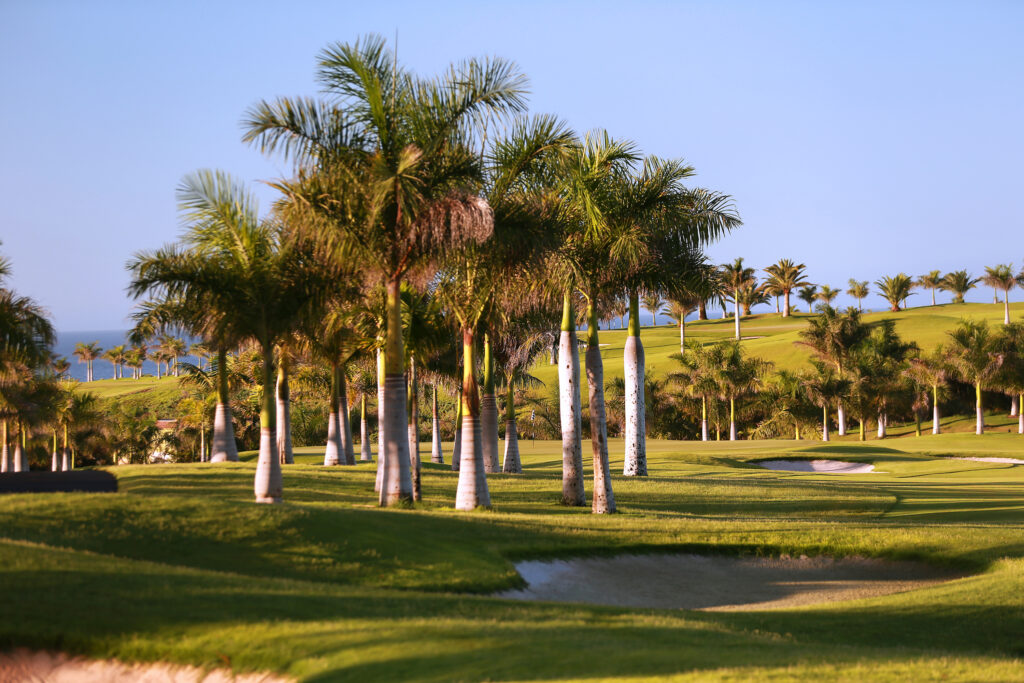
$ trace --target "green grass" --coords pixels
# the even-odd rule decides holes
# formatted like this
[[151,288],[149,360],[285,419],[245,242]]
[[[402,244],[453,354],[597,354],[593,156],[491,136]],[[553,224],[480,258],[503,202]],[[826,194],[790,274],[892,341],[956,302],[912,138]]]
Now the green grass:
[[107,379],[78,384],[79,390],[86,390],[94,394],[101,399],[132,397],[141,397],[163,399],[168,398],[175,399],[180,395],[178,378],[171,376],[166,376],[159,379],[148,375],[138,379]]
[[[951,455],[1024,455],[1024,439],[1014,434],[947,434],[882,442],[755,441],[710,443],[651,441],[651,478],[613,478],[621,514],[603,517],[560,506],[559,443],[523,441],[524,476],[489,476],[494,510],[460,514],[451,508],[458,476],[446,467],[424,465],[424,502],[411,510],[381,510],[374,505],[372,465],[322,469],[322,449],[299,449],[298,464],[285,468],[285,504],[269,507],[252,505],[253,458],[235,465],[160,465],[111,468],[119,478],[119,494],[9,495],[0,504],[0,645],[58,649],[92,656],[278,671],[308,680],[530,680],[675,677],[701,679],[795,678],[1012,680],[1024,678],[1024,467],[943,459]],[[682,550],[718,553],[803,553],[916,559],[963,570],[971,575],[936,587],[868,600],[753,613],[714,613],[611,608],[498,600],[485,594],[520,583],[512,563],[516,559]],[[837,476],[767,471],[751,462],[770,457],[836,457],[874,463],[881,473]],[[622,471],[622,442],[612,439],[612,470]]]

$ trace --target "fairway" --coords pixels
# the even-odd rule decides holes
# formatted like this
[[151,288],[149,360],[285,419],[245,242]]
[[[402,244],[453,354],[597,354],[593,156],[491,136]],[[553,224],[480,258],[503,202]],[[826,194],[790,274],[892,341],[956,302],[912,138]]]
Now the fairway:
[[[1024,442],[1017,434],[947,434],[860,444],[777,441],[649,443],[651,476],[645,479],[613,477],[620,514],[607,516],[560,506],[560,443],[522,441],[525,475],[489,475],[493,510],[462,514],[452,509],[457,478],[446,466],[424,464],[424,502],[409,510],[378,509],[373,492],[374,465],[322,468],[322,448],[299,449],[298,464],[285,467],[284,505],[252,506],[253,459],[238,464],[126,466],[108,469],[119,477],[120,493],[10,495],[0,498],[2,576],[0,644],[135,661],[166,661],[247,671],[274,671],[303,680],[519,680],[708,678],[1021,679],[1024,653],[1024,466],[945,459],[952,456],[1023,456]],[[824,555],[916,560],[969,575],[933,587],[877,598],[757,612],[702,612],[514,602],[486,594],[523,585],[513,560],[680,551],[699,554]],[[875,464],[877,473],[838,475],[769,471],[751,462],[768,458],[836,459]],[[622,472],[622,441],[611,440],[612,472]]]

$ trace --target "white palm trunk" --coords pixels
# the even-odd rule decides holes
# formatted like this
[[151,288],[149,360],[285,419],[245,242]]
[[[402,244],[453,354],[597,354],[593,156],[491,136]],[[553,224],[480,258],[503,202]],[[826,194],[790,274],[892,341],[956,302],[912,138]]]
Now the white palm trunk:
[[878,426],[877,433],[877,437],[881,439],[885,438],[887,434],[886,429],[886,415],[880,412],[878,415],[877,422]]
[[481,449],[486,473],[496,473],[501,471],[498,454],[499,450],[498,415],[496,397],[494,393],[486,393],[481,395],[480,402],[480,425],[482,437]]
[[332,404],[328,419],[328,430],[324,461],[323,466],[335,466],[340,464],[342,450],[342,446],[340,440],[339,418],[337,410],[337,405],[332,398]]
[[1010,315],[1009,304],[1008,291],[1004,293],[1004,325],[1010,325]]
[[366,398],[364,394],[361,397],[361,411],[360,428],[361,450],[360,461],[367,462],[372,462],[372,452],[368,436],[369,434],[366,412]]
[[431,463],[444,464],[443,451],[441,439],[440,420],[438,408],[437,393],[437,388],[435,384],[432,388],[432,414]]
[[[1018,416],[1018,434],[1024,434],[1024,410],[1020,410]],[[1020,398],[1024,401],[1024,394]]]
[[218,403],[215,410],[213,435],[212,440],[212,451],[210,461],[214,463],[221,462],[237,462],[239,458],[233,430],[233,422],[230,403]]
[[846,417],[843,403],[840,401],[837,408],[837,430],[839,436],[845,436],[847,431]]
[[933,408],[932,412],[933,414],[932,421],[933,419],[932,432],[934,434],[938,434],[941,432],[940,419],[940,415],[937,394],[937,386],[933,386]]
[[294,464],[294,456],[292,448],[290,410],[290,394],[287,373],[282,367],[278,372],[276,388],[276,427],[277,449],[281,464]]
[[790,301],[790,290],[786,289],[783,293],[783,299],[784,300],[782,317],[789,317],[791,312]]
[[980,384],[976,384],[976,434],[980,435],[984,433],[984,418],[982,402],[982,392]]
[[418,379],[416,362],[414,358],[410,361],[408,373],[409,377],[407,388],[408,393],[407,414],[407,439],[410,462],[409,463],[412,486],[413,500],[418,501],[422,499],[421,478],[421,468],[418,427],[419,423],[418,404]]
[[71,450],[69,447],[65,447],[62,449],[61,460],[61,471],[72,471],[72,461]]
[[[681,354],[685,354],[685,319],[680,319],[679,327],[680,335],[680,350]],[[683,314],[683,318],[685,318],[685,314]]]
[[0,473],[6,473],[13,470],[13,464],[11,460],[11,451],[7,440],[5,437],[2,446],[2,452],[0,452]]
[[828,409],[826,405],[823,408],[822,437],[822,441],[826,442],[830,441],[829,429],[828,420]]
[[515,420],[507,420],[506,424],[505,443],[502,472],[509,474],[522,474],[522,469],[519,448],[517,425]]
[[19,437],[15,442],[13,457],[13,472],[27,472],[29,468],[28,469],[24,450],[22,446],[21,440]]
[[354,445],[349,410],[346,375],[343,367],[339,372],[339,394],[338,417],[338,426],[341,448],[339,459],[342,464],[355,466]]
[[378,427],[378,451],[377,466],[375,486],[375,492],[380,493],[383,477],[385,447],[384,446],[384,393],[385,379],[384,356],[382,350],[377,350],[377,357],[378,401],[377,405]]
[[1018,400],[1018,396],[1015,394],[1011,396],[1010,416],[1014,417],[1018,416],[1019,408]]
[[594,343],[589,344],[586,352],[585,363],[588,384],[590,423],[592,447],[594,487],[593,493],[592,512],[596,514],[614,513],[616,510],[609,469],[607,441],[607,428],[603,390],[603,366],[596,332],[591,337]]
[[735,417],[735,399],[730,399],[730,434],[729,441],[737,441],[737,431]]
[[462,425],[463,419],[461,390],[457,397],[457,405],[453,443],[451,467],[453,471],[460,471],[461,457],[462,433]]
[[734,292],[734,305],[735,337],[736,341],[741,339],[740,316],[740,304],[738,300],[738,290]]
[[701,400],[702,411],[701,428],[701,440],[707,442],[709,439],[707,413],[707,397],[702,395]]
[[392,505],[404,500],[412,500],[413,492],[408,437],[408,424],[405,407],[407,402],[405,377],[401,374],[395,375],[388,374],[385,380],[384,393],[384,404],[389,408],[385,410],[383,427],[384,437],[383,466],[380,496],[380,505]]
[[60,467],[60,458],[56,443],[56,435],[54,438],[54,447],[51,458],[51,471],[55,472],[59,471]]
[[280,503],[283,495],[283,482],[281,465],[277,451],[277,443],[275,431],[268,427],[260,427],[260,448],[254,484],[254,492],[257,503]]
[[560,421],[562,442],[562,503],[571,506],[581,506],[586,505],[583,477],[581,442],[582,423],[579,384],[579,363],[575,329],[575,322],[568,294],[565,298],[565,307],[559,345],[559,366]]
[[[624,371],[626,395],[625,399],[625,452],[623,474],[627,476],[647,476],[646,446],[645,439],[645,398],[644,391],[645,353],[639,336],[630,334],[626,339],[624,351]],[[631,321],[629,330],[633,331],[633,326]]]
[[470,511],[480,507],[490,507],[491,504],[480,443],[481,431],[479,419],[473,417],[467,413],[463,418],[461,431],[462,435],[461,444],[464,457],[460,457],[459,475],[455,508],[459,510]]

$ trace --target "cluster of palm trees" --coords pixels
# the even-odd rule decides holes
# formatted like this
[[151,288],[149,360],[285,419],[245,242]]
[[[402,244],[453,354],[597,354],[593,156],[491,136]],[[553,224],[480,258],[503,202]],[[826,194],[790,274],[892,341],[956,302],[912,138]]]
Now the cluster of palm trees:
[[[740,224],[728,195],[683,185],[695,170],[681,161],[641,156],[634,144],[598,130],[579,137],[555,116],[525,115],[526,80],[511,63],[498,59],[466,60],[434,78],[421,78],[396,61],[383,39],[371,36],[355,43],[332,45],[320,53],[317,74],[325,98],[282,98],[258,103],[246,114],[244,141],[293,163],[293,174],[272,184],[279,195],[269,216],[261,216],[248,190],[223,172],[201,171],[186,177],[179,188],[179,204],[188,229],[179,243],[137,255],[131,264],[133,296],[146,297],[137,316],[137,331],[179,331],[203,339],[217,354],[216,369],[225,368],[227,355],[243,345],[257,349],[262,359],[261,441],[254,488],[257,502],[277,502],[282,496],[281,460],[288,460],[288,373],[295,358],[315,358],[330,368],[332,405],[327,462],[352,463],[350,427],[334,404],[344,402],[347,364],[369,358],[377,362],[379,503],[408,503],[420,496],[418,440],[414,439],[420,381],[440,384],[447,377],[460,404],[453,466],[460,471],[455,507],[466,510],[490,505],[486,473],[519,471],[513,387],[531,382],[526,369],[557,338],[563,454],[563,504],[586,505],[582,461],[578,312],[588,323],[583,379],[587,382],[594,472],[593,512],[615,511],[609,471],[598,322],[617,300],[629,308],[631,327],[626,346],[626,474],[646,475],[643,350],[637,321],[640,295],[651,291],[670,297],[698,284],[707,268],[703,246]],[[212,460],[232,459],[228,392],[221,391],[213,437]],[[506,443],[504,464],[498,454],[498,388],[505,392]],[[437,325],[419,325],[409,317],[418,309],[430,309]],[[432,458],[444,457],[435,443]]]
[[[114,379],[124,379],[126,367],[131,370],[133,379],[141,379],[143,375],[143,364],[147,359],[155,363],[158,379],[164,374],[177,377],[179,373],[178,368],[180,359],[188,353],[198,358],[201,362],[209,357],[208,349],[201,343],[189,345],[182,339],[168,334],[163,334],[154,339],[148,337],[144,332],[137,330],[133,336],[133,342],[131,346],[120,344],[105,350],[100,346],[98,341],[77,343],[73,352],[79,363],[86,364],[86,382],[94,381],[93,362],[99,358],[112,363]],[[70,367],[62,363],[59,375],[65,374]]]
[[689,343],[683,353],[676,356],[683,369],[671,376],[685,394],[699,403],[701,438],[708,441],[708,415],[716,425],[728,422],[730,439],[737,439],[736,412],[738,401],[751,419],[750,436],[762,438],[816,436],[828,442],[832,423],[841,436],[847,433],[848,418],[859,422],[859,439],[865,440],[865,425],[874,420],[879,438],[884,438],[891,416],[912,413],[920,436],[922,416],[931,408],[934,434],[940,433],[940,404],[954,381],[974,388],[977,435],[985,432],[983,393],[994,392],[1011,397],[1011,413],[1019,417],[1018,431],[1024,435],[1024,417],[1019,409],[1024,380],[1024,323],[1013,322],[993,331],[985,322],[963,320],[948,336],[948,341],[929,354],[922,353],[916,344],[901,340],[891,319],[866,325],[856,307],[840,312],[826,304],[800,333],[800,344],[812,353],[812,369],[796,372],[782,371],[770,376],[771,365],[757,358],[745,358],[737,341],[721,341],[711,344]]
[[[741,339],[741,317],[749,315],[753,306],[769,303],[774,297],[776,312],[787,318],[792,314],[791,297],[793,293],[807,305],[807,312],[811,312],[816,305],[830,306],[841,291],[826,285],[812,284],[806,275],[806,266],[785,258],[764,269],[765,277],[759,280],[755,269],[744,265],[744,258],[738,258],[717,268],[705,267],[693,285],[684,288],[668,300],[668,315],[680,325],[681,349],[685,347],[685,318],[697,310],[700,320],[707,319],[706,308],[709,302],[721,304],[724,318],[729,304],[733,306],[735,325],[735,339]],[[955,271],[942,275],[940,271],[934,271],[915,279],[903,273],[880,278],[873,283],[894,313],[902,309],[916,287],[931,291],[931,305],[936,305],[935,292],[939,290],[953,293],[953,303],[963,303],[965,294],[981,283],[993,288],[994,303],[1000,303],[999,293],[1003,293],[1004,323],[1010,324],[1009,291],[1018,286],[1024,288],[1024,268],[1015,274],[1012,263],[986,267],[984,277],[975,278],[965,270]],[[846,293],[857,301],[859,310],[863,311],[863,300],[870,295],[870,283],[850,278]],[[666,303],[657,291],[644,298],[644,307],[656,317]],[[612,307],[604,319],[608,321],[625,313],[624,308]]]

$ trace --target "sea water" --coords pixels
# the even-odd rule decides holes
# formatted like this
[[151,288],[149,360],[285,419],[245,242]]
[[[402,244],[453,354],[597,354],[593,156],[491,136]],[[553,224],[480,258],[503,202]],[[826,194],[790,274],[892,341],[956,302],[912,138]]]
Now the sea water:
[[[122,344],[128,348],[132,345],[127,341],[128,330],[89,330],[85,331],[58,331],[57,342],[53,349],[57,356],[65,356],[71,365],[67,376],[79,381],[86,381],[86,363],[80,362],[73,352],[78,343],[96,342],[103,351]],[[111,362],[102,358],[98,358],[93,361],[93,375],[95,380],[114,378],[114,367]],[[156,364],[147,359],[143,365],[143,374],[156,375]],[[197,364],[197,359],[192,356],[182,356],[179,360]],[[132,369],[124,367],[125,378],[130,378]],[[192,340],[186,337],[186,345],[191,344]]]

